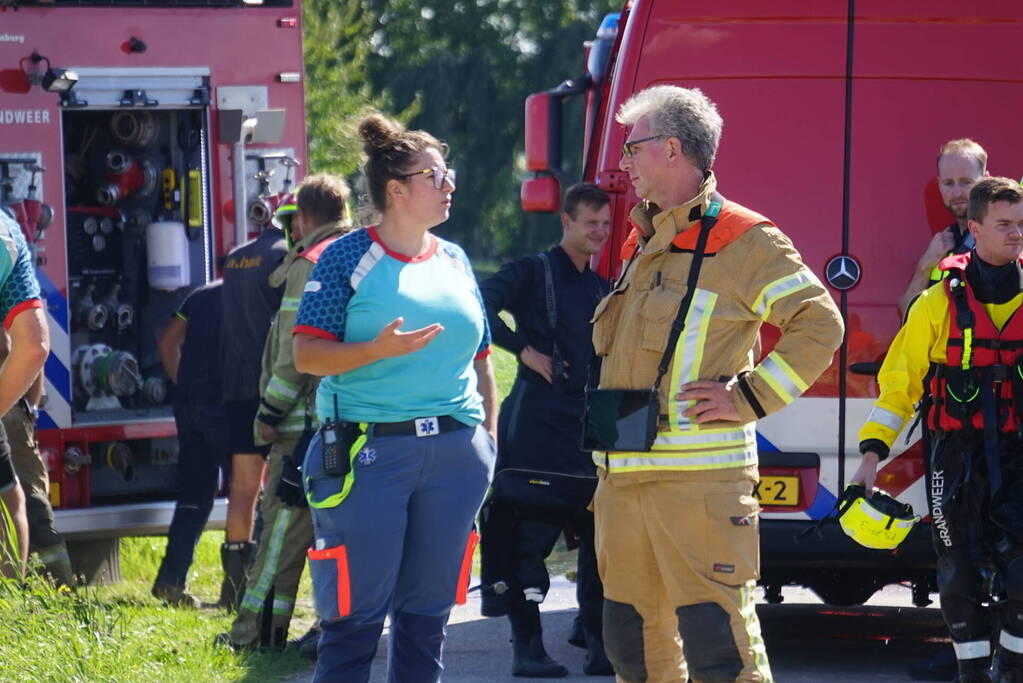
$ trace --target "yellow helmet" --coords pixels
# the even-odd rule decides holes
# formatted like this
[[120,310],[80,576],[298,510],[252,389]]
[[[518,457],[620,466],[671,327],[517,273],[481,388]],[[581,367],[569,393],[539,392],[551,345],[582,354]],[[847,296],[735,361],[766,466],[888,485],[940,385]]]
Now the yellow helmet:
[[920,520],[919,516],[914,514],[911,505],[901,503],[880,489],[874,488],[870,498],[865,497],[865,487],[861,484],[854,484],[847,487],[839,503],[838,516],[841,527],[848,536],[865,548],[894,550],[905,540],[912,529]]
[[297,199],[297,193],[288,193],[281,201],[272,218],[273,225],[287,232],[290,231],[292,217],[298,212]]

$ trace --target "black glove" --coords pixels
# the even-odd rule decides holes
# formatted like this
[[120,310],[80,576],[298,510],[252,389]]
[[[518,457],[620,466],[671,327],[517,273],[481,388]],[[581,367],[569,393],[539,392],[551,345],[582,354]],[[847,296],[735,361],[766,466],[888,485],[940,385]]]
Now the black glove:
[[308,502],[303,489],[301,470],[291,457],[285,457],[283,463],[283,467],[280,479],[275,490],[276,496],[287,505],[295,507],[308,507]]

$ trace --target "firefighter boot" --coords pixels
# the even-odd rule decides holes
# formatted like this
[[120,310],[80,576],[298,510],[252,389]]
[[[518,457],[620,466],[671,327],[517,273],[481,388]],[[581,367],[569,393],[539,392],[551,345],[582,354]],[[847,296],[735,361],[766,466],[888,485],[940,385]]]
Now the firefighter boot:
[[36,549],[37,555],[44,566],[45,572],[56,587],[65,586],[69,588],[74,588],[76,583],[69,555],[65,543],[61,541],[54,545],[46,548]]
[[568,672],[564,666],[549,657],[543,646],[538,603],[517,599],[509,607],[508,614],[512,629],[513,645],[513,660],[512,675],[516,677],[545,678],[559,678],[567,676]]
[[255,545],[250,542],[235,542],[221,544],[221,556],[224,575],[219,598],[217,605],[232,611],[236,611],[240,600],[244,594],[247,569],[254,553]]
[[953,683],[991,683],[992,679],[989,670],[988,665],[990,660],[989,656],[971,659],[960,659],[957,661],[958,667],[958,673]]
[[1019,639],[1003,630],[998,648],[996,652],[992,669],[994,673],[993,677],[994,683],[1023,683],[1023,653],[1018,653],[1009,649],[1006,645],[1008,640],[1009,644],[1022,644]]
[[295,649],[303,658],[314,660],[317,658],[317,647],[320,637],[320,629],[315,625],[299,638],[289,642],[289,647]]

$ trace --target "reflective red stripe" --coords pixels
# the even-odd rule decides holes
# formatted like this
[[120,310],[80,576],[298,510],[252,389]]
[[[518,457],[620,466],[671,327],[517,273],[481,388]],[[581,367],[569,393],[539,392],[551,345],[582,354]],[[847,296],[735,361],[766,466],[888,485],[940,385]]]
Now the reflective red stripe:
[[303,334],[332,341],[339,341],[336,335],[316,327],[305,325],[297,325],[293,328],[292,335]]
[[3,324],[5,329],[9,329],[17,315],[24,311],[43,307],[42,301],[37,298],[24,301],[11,308],[4,320]]
[[470,532],[465,549],[459,574],[455,600],[456,604],[461,605],[467,603],[467,594],[471,571],[474,552],[479,540],[479,536],[474,528]]
[[346,547],[343,545],[321,550],[310,548],[307,553],[310,560],[335,560],[337,575],[337,604],[339,617],[348,616],[351,612],[351,603],[349,574]]

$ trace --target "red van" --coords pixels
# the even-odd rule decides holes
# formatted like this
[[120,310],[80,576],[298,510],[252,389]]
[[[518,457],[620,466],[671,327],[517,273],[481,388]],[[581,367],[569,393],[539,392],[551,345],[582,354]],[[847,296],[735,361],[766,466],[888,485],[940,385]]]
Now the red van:
[[[769,3],[730,0],[708,3],[679,0],[635,0],[605,20],[588,48],[584,75],[526,100],[526,178],[520,193],[525,211],[557,211],[560,191],[575,178],[562,166],[562,147],[575,147],[577,131],[562,131],[562,111],[576,95],[585,99],[581,178],[598,184],[612,196],[613,234],[597,265],[605,276],[617,275],[628,212],[638,200],[619,164],[625,130],[613,120],[617,109],[632,93],[658,83],[700,88],[717,104],[726,124],[715,168],[723,195],[770,217],[793,240],[806,262],[830,287],[846,321],[847,337],[828,371],[796,403],[758,423],[761,481],[757,494],[765,510],[762,528],[762,579],[769,601],[780,601],[782,584],[807,585],[831,604],[859,604],[886,583],[910,582],[916,604],[926,605],[935,580],[929,524],[921,524],[897,554],[860,548],[833,523],[796,541],[797,534],[828,515],[859,461],[857,434],[878,391],[872,375],[900,324],[897,301],[931,235],[952,222],[936,191],[936,154],[942,142],[971,136],[989,151],[991,174],[1018,177],[1023,166],[1023,78],[1016,49],[1023,35],[1023,6],[1009,2],[966,3],[937,0],[926,3],[894,3],[883,0],[780,0]],[[929,521],[923,456],[918,431],[900,437],[876,484],[905,501]],[[770,352],[778,333],[769,327],[762,331],[763,353]]]

